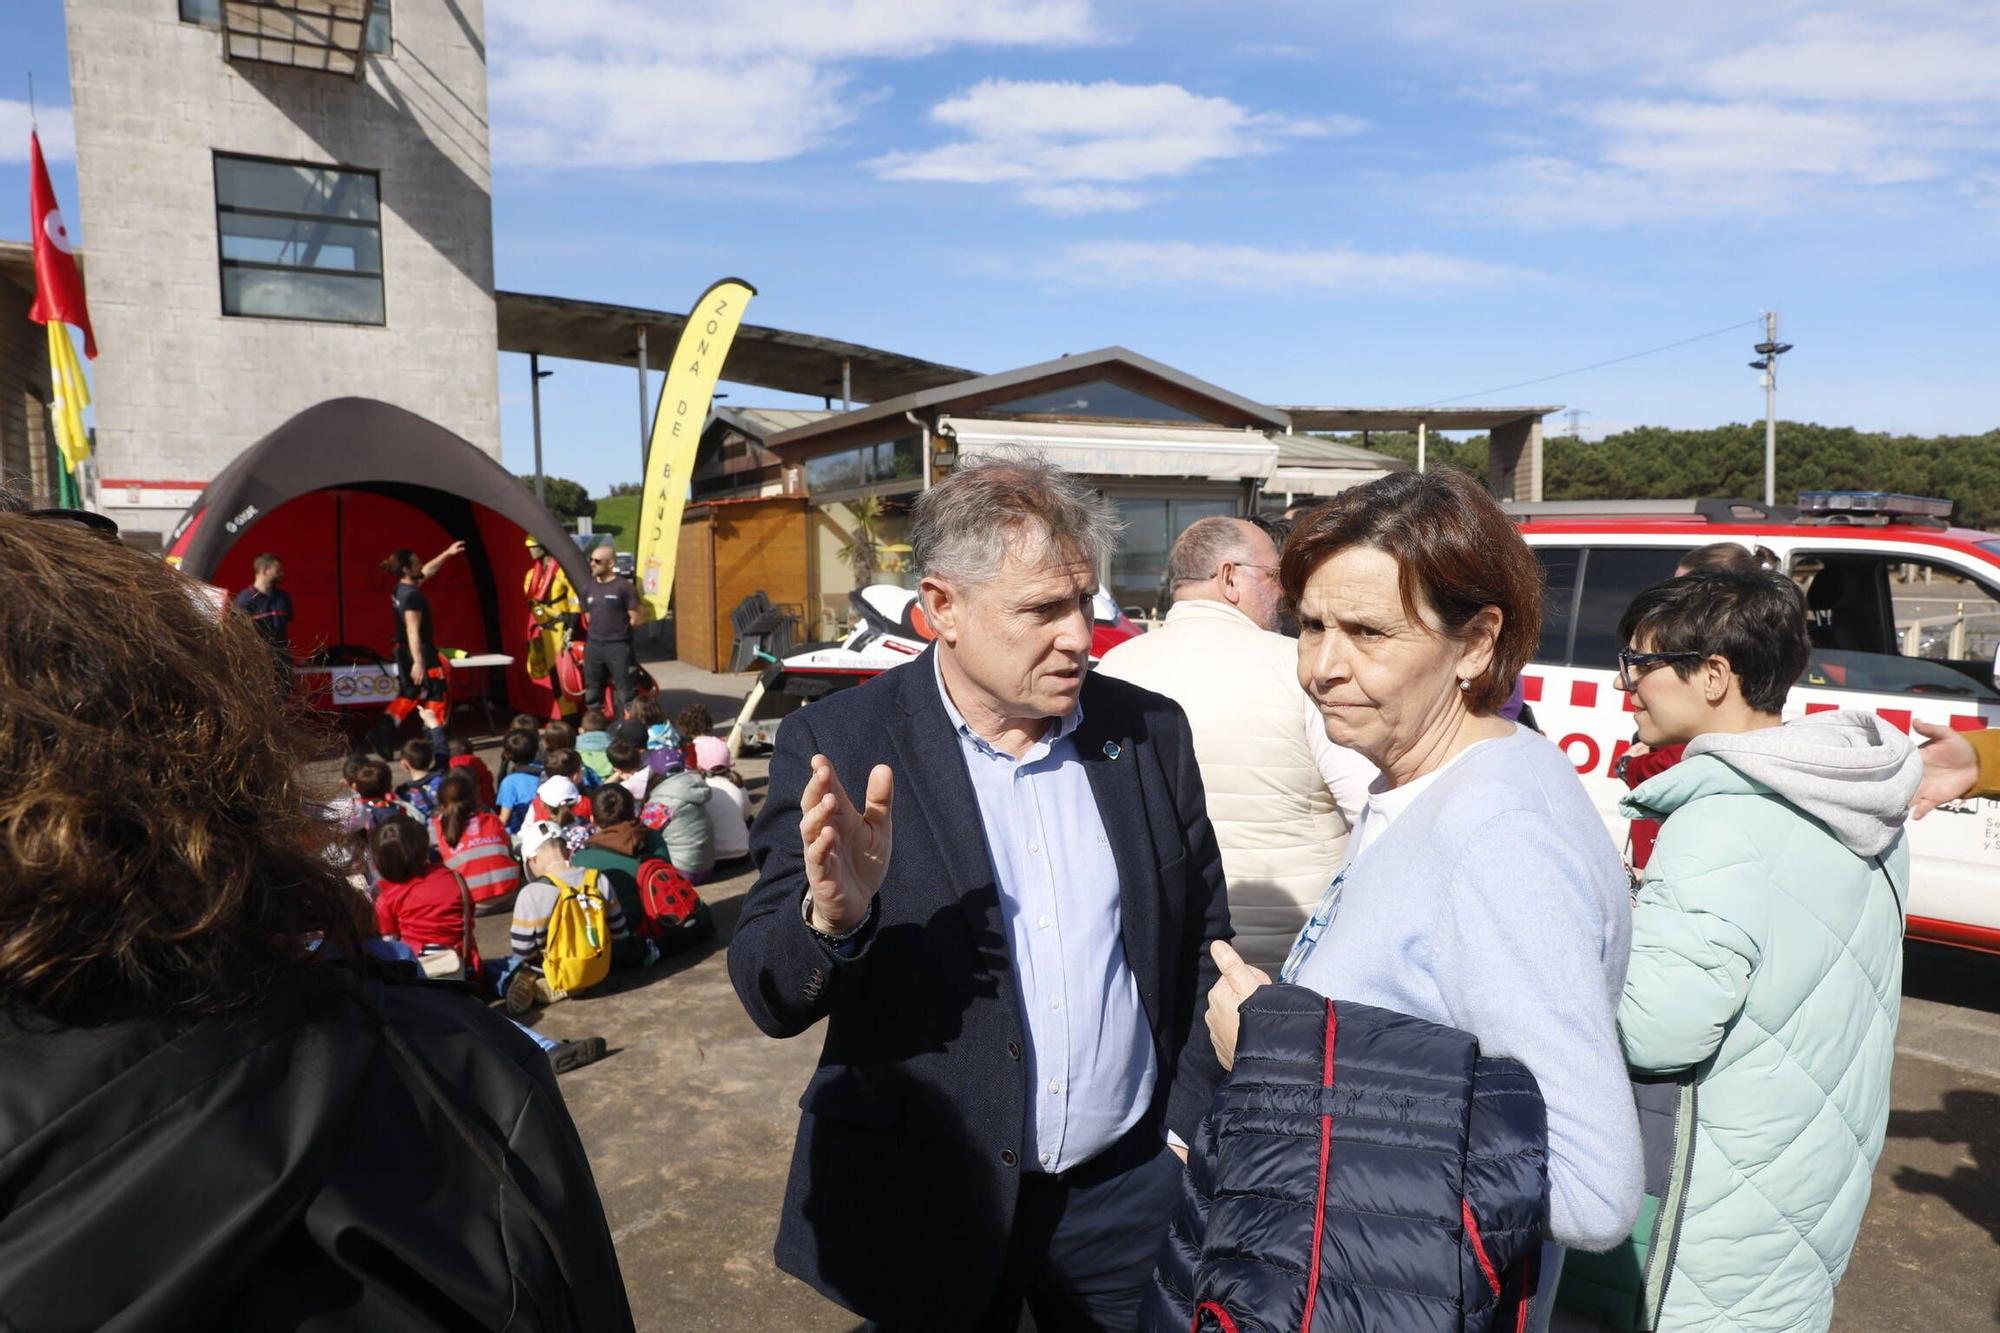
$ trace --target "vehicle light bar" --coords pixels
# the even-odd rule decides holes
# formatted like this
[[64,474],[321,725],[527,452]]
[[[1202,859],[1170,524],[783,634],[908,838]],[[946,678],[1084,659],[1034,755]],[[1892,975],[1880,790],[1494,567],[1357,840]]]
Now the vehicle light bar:
[[1799,508],[1805,515],[1824,516],[1878,517],[1947,520],[1951,517],[1954,502],[1950,499],[1875,491],[1800,491],[1798,498]]

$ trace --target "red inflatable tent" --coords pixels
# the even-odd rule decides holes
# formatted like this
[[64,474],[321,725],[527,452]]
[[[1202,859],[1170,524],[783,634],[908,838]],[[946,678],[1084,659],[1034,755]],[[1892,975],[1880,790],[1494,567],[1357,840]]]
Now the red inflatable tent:
[[392,654],[392,579],[378,565],[394,548],[410,547],[426,560],[457,539],[466,542],[465,556],[448,562],[426,586],[441,649],[515,656],[514,666],[453,680],[454,699],[486,694],[514,709],[546,717],[551,701],[547,688],[527,678],[521,664],[529,616],[522,584],[529,562],[523,536],[531,533],[562,562],[573,583],[582,587],[588,568],[575,542],[526,486],[467,440],[414,413],[380,401],[352,397],[325,401],[296,415],[231,462],[204,490],[169,538],[168,555],[186,574],[235,594],[252,582],[252,559],[266,550],[282,558],[295,610],[290,642],[301,663],[369,660]]

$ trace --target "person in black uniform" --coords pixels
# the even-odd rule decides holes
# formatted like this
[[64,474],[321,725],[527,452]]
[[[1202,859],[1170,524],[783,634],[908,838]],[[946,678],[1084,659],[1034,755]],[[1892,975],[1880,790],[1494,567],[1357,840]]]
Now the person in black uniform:
[[449,744],[445,726],[448,713],[447,688],[444,665],[435,643],[431,609],[419,586],[449,559],[463,552],[465,543],[457,540],[429,562],[420,564],[412,549],[397,549],[380,566],[398,579],[392,596],[395,613],[395,660],[397,671],[397,696],[367,735],[367,746],[387,761],[399,727],[412,713],[421,710],[432,741],[439,754],[445,753]]
[[601,707],[608,681],[615,695],[617,717],[629,717],[636,689],[636,659],[632,638],[633,627],[647,621],[651,610],[630,579],[615,574],[615,552],[609,544],[599,546],[589,555],[592,580],[579,591],[587,624],[583,673],[585,706]]
[[292,659],[289,643],[289,626],[293,617],[293,604],[288,592],[282,586],[284,572],[281,557],[268,552],[257,555],[252,563],[254,574],[253,585],[240,591],[234,599],[234,606],[248,616],[271,650],[274,659],[276,680],[281,693],[289,690]]

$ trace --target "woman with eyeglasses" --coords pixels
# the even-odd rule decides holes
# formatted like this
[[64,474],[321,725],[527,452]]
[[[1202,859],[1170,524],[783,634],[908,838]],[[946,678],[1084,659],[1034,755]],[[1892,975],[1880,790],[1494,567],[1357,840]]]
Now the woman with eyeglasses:
[[1689,574],[1642,591],[1620,621],[1619,682],[1646,745],[1685,744],[1684,759],[1625,798],[1625,814],[1665,821],[1635,897],[1631,959],[1618,1014],[1623,1050],[1635,1072],[1673,1084],[1672,1119],[1651,1122],[1672,1132],[1672,1161],[1651,1183],[1660,1205],[1640,1254],[1646,1278],[1640,1309],[1655,1329],[1824,1330],[1860,1224],[1886,1128],[1899,999],[1908,855],[1902,831],[1923,764],[1908,739],[1872,714],[1833,711],[1782,723],[1781,710],[1809,655],[1805,601],[1794,583],[1780,573],[1757,569]]

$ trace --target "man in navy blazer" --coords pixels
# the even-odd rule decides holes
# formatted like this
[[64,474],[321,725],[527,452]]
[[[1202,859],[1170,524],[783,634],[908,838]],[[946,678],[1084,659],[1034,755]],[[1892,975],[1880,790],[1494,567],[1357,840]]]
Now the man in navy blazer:
[[760,869],[729,947],[730,976],[752,1019],[771,1036],[790,1037],[828,1019],[820,1063],[806,1090],[775,1255],[781,1267],[882,1328],[1014,1330],[1025,1302],[1043,1331],[1131,1329],[1179,1187],[1178,1140],[1190,1139],[1222,1074],[1202,1027],[1202,999],[1216,978],[1208,943],[1231,937],[1222,872],[1185,715],[1170,699],[1088,672],[1092,595],[1117,527],[1107,502],[1065,473],[1034,459],[969,463],[919,498],[911,538],[935,645],[919,659],[786,718],[751,847]]

